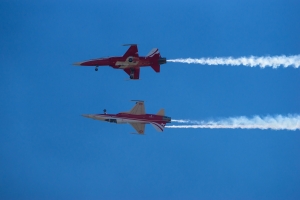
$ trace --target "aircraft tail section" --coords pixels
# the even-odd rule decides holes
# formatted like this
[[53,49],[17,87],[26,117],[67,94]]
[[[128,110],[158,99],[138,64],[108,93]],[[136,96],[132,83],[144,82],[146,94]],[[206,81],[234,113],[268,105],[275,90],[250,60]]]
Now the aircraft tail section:
[[159,132],[163,132],[164,128],[166,124],[164,123],[159,123],[161,124],[154,122],[151,123],[151,124],[155,129],[155,130]]
[[156,57],[156,56],[160,57],[160,53],[158,49],[157,48],[153,48],[147,55],[146,57]]
[[[160,58],[160,54],[158,49],[156,48],[152,49],[148,54],[147,57],[149,57],[153,58],[158,59]],[[156,72],[160,72],[160,64],[159,62],[156,64],[151,65],[152,69]]]
[[164,116],[165,114],[165,110],[164,109],[160,109],[156,115]]
[[166,62],[166,58],[162,58],[158,49],[156,48],[155,48],[151,50],[146,57],[149,58],[153,59],[154,64],[152,65],[151,66],[155,72],[160,72],[160,66],[161,64],[165,64]]
[[156,72],[160,72],[160,65],[158,64],[154,64],[156,65],[151,65],[152,69]]

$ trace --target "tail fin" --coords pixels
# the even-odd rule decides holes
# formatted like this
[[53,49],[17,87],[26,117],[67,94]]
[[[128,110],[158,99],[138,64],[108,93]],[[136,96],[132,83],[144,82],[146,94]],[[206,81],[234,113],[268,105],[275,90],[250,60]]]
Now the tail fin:
[[164,128],[166,124],[164,123],[159,124],[154,122],[150,124],[159,132],[163,132]]
[[156,115],[164,116],[165,114],[165,113],[164,109],[161,109],[161,111],[160,109]]
[[160,53],[158,49],[157,48],[153,48],[147,55],[146,57],[152,57],[156,56],[160,57]]
[[161,56],[160,57],[160,53],[158,49],[157,48],[153,48],[148,54],[146,57],[150,57],[156,59],[157,59],[158,63],[157,61],[157,64],[155,64],[151,65],[151,66],[155,72],[160,72],[160,65],[159,60]]
[[151,65],[151,66],[155,72],[160,72],[160,65],[158,64],[153,64],[155,65]]

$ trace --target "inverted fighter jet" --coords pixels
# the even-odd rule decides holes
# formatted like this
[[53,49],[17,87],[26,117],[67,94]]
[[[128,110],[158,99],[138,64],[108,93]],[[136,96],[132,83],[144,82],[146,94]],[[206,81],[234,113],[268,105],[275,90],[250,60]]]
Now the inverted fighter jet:
[[160,72],[160,65],[166,63],[166,58],[162,58],[160,55],[159,51],[156,47],[150,51],[146,57],[141,57],[138,53],[138,49],[136,44],[127,44],[123,46],[130,46],[129,48],[123,56],[119,57],[110,57],[94,59],[81,62],[77,62],[72,65],[81,66],[95,66],[95,71],[98,71],[98,67],[101,66],[110,66],[114,68],[115,69],[121,69],[123,70],[129,75],[130,79],[134,79],[138,81],[140,72],[140,67],[151,66],[155,72]]
[[107,114],[105,108],[103,114],[83,114],[82,116],[93,119],[113,123],[120,124],[129,123],[137,132],[137,134],[144,134],[145,130],[145,124],[151,124],[158,132],[162,132],[166,124],[167,123],[171,123],[171,118],[166,116],[165,117],[164,109],[162,109],[156,114],[147,114],[145,113],[145,109],[144,102],[139,100],[134,100],[132,101],[136,101],[136,105],[129,111],[127,112],[123,112],[116,114]]

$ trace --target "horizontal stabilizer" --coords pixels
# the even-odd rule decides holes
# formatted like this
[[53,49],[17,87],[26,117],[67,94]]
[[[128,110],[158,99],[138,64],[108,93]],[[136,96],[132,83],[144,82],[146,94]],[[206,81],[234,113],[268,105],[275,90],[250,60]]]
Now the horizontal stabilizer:
[[164,116],[165,114],[165,113],[164,109],[161,109],[161,111],[160,109],[156,115]]
[[164,123],[158,124],[160,123],[152,122],[151,124],[155,129],[155,130],[159,132],[163,132],[165,125]]
[[158,64],[154,64],[156,65],[151,65],[151,66],[155,72],[160,72],[160,65]]

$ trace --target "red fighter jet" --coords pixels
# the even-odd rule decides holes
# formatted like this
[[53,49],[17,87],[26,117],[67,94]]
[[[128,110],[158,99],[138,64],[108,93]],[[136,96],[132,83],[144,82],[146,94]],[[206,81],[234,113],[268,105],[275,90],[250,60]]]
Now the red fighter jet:
[[139,78],[140,71],[140,67],[151,66],[154,70],[156,72],[160,72],[160,65],[166,63],[166,58],[162,58],[160,55],[159,50],[156,48],[152,49],[146,57],[140,57],[138,54],[138,49],[136,44],[127,44],[123,46],[130,46],[129,48],[123,56],[119,57],[110,57],[94,59],[86,61],[74,63],[73,65],[80,66],[95,66],[95,71],[98,71],[98,67],[101,66],[110,66],[116,69],[123,69],[130,77],[130,79],[138,80]]
[[82,116],[93,119],[112,123],[121,124],[128,123],[136,130],[138,134],[144,134],[145,130],[145,124],[151,124],[157,131],[162,132],[166,124],[167,123],[171,123],[171,118],[166,116],[165,117],[164,109],[162,109],[156,114],[147,114],[145,113],[145,109],[144,102],[139,100],[134,100],[132,101],[137,101],[135,106],[129,111],[127,112],[123,112],[116,114],[107,114],[105,108],[104,110],[104,114],[83,114]]

